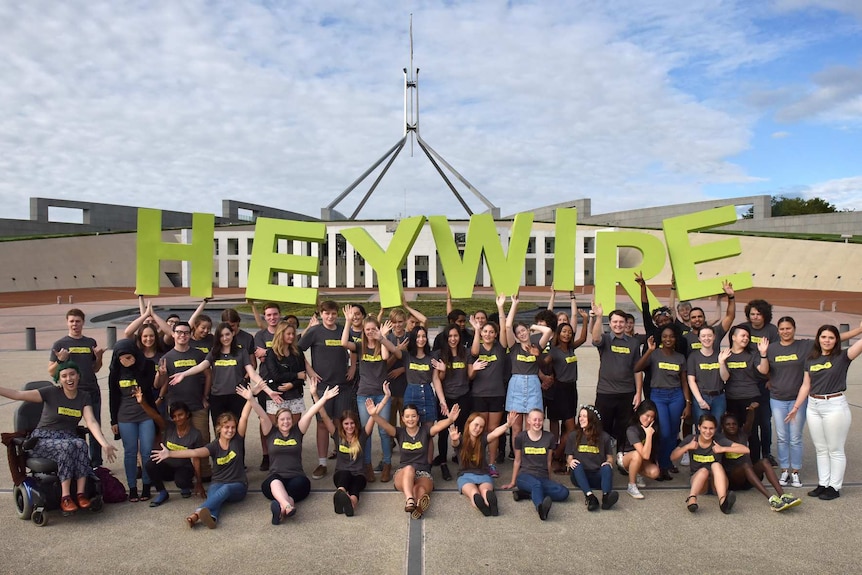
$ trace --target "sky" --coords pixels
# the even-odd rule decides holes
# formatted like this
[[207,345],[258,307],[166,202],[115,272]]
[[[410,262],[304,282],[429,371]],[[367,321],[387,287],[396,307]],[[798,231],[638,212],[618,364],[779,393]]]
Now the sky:
[[[262,204],[315,216],[404,136],[404,68],[410,68],[410,26],[412,13],[413,69],[419,68],[419,135],[505,214],[581,198],[592,198],[592,214],[693,201],[763,194],[824,198],[840,209],[862,210],[862,3],[858,0],[677,0],[535,1],[245,1],[0,0],[0,110],[0,195],[5,217],[28,219],[31,196],[221,214],[222,198]],[[379,219],[441,214],[457,219],[467,215],[418,146],[410,139],[357,217]],[[377,171],[335,207],[349,216],[369,188]],[[453,179],[474,212],[486,207]]]

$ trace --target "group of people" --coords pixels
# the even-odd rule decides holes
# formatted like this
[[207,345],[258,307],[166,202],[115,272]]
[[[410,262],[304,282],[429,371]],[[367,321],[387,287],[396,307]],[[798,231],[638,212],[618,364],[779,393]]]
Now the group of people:
[[[840,496],[845,466],[844,445],[851,421],[845,393],[848,364],[862,352],[862,339],[843,351],[840,342],[862,333],[862,327],[843,333],[833,326],[822,325],[813,341],[796,339],[794,319],[785,316],[772,326],[771,306],[763,300],[750,301],[744,310],[748,321],[735,325],[735,293],[726,282],[727,311],[713,324],[707,323],[704,310],[684,302],[650,310],[646,284],[640,276],[645,335],[634,334],[634,317],[619,309],[609,313],[606,333],[603,308],[593,303],[588,311],[578,309],[575,293],[570,292],[570,312],[554,313],[554,299],[528,323],[518,321],[518,296],[496,298],[496,313],[456,310],[448,299],[447,323],[432,343],[422,314],[407,306],[369,317],[361,305],[344,305],[341,324],[337,302],[325,300],[300,337],[295,316],[282,317],[278,304],[266,303],[262,318],[252,305],[260,330],[253,336],[241,330],[239,313],[225,309],[213,335],[204,300],[187,323],[174,315],[163,320],[148,303],[113,349],[108,378],[111,429],[122,440],[129,499],[158,507],[170,499],[165,482],[174,480],[182,496],[204,499],[185,521],[216,528],[225,503],[243,500],[248,489],[245,443],[251,411],[260,419],[262,493],[270,500],[273,525],[293,516],[312,488],[302,462],[302,439],[315,419],[318,463],[310,477],[321,480],[334,458],[334,512],[352,517],[368,482],[391,482],[404,497],[404,510],[417,520],[430,508],[434,465],[451,481],[449,446],[454,449],[458,490],[485,517],[500,513],[494,486],[508,443],[513,461],[511,479],[501,488],[514,490],[515,500],[530,499],[542,521],[548,518],[552,503],[567,500],[570,490],[552,477],[565,474],[583,494],[587,510],[611,509],[620,497],[613,487],[614,467],[628,477],[627,494],[641,500],[645,480],[670,481],[681,463],[691,470],[687,509],[697,511],[702,494],[714,492],[724,513],[733,509],[736,489],[756,488],[776,512],[802,503],[783,487],[801,487],[802,433],[806,420],[817,452],[818,486],[808,494],[826,501]],[[84,313],[73,309],[67,315],[69,334],[52,347],[49,370],[61,386],[34,391],[0,390],[3,397],[45,403],[36,448],[58,462],[65,513],[88,505],[81,481],[101,460],[102,447],[111,461],[115,451],[100,431],[101,400],[97,380],[104,350],[82,332]],[[577,350],[590,337],[600,359],[595,405],[578,405]],[[89,451],[73,431],[82,417],[91,433]],[[373,467],[371,437],[377,426],[383,461]],[[771,428],[775,420],[778,474],[771,465]],[[400,453],[397,467],[393,462],[393,446]],[[313,402],[306,408],[305,385]],[[776,493],[767,492],[763,477]]]

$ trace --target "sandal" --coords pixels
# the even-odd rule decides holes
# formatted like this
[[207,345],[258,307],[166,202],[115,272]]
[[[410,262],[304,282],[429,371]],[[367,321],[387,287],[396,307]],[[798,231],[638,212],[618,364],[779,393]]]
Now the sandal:
[[129,488],[129,492],[128,499],[129,502],[136,502],[140,501],[140,500],[136,486],[134,486]]
[[415,508],[411,514],[412,519],[420,519],[425,511],[430,507],[430,497],[428,494],[424,494],[419,500]]
[[[693,513],[698,510],[697,495],[691,495],[686,498],[686,502],[688,510]],[[690,503],[688,502],[694,499],[694,502]]]
[[416,509],[416,505],[415,501],[413,497],[408,497],[405,503],[404,511],[410,513],[411,513]]
[[200,519],[198,513],[194,513],[189,516],[186,519],[187,525],[188,523],[189,528],[193,528],[195,525],[199,520]]
[[735,492],[729,491],[726,496],[720,499],[720,510],[725,514],[729,514],[734,506],[736,499]]
[[144,502],[150,500],[151,496],[151,484],[144,484],[139,501]]

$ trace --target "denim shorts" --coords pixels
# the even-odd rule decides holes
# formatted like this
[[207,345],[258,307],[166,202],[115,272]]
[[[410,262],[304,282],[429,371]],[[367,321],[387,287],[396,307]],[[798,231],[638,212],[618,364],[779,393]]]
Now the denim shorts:
[[493,485],[493,480],[490,475],[484,474],[464,473],[457,478],[457,483],[459,492],[462,492],[463,488],[466,484],[473,484],[478,485],[484,483],[489,483]]

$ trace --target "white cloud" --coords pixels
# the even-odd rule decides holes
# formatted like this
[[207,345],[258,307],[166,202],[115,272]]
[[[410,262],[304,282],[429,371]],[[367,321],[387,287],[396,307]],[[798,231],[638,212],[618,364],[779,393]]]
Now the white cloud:
[[809,119],[840,124],[848,123],[859,124],[862,120],[862,67],[832,66],[821,71],[814,75],[813,80],[814,85],[808,92],[779,110],[776,117],[779,121],[791,122]]
[[851,177],[831,180],[815,184],[810,186],[799,195],[806,199],[810,199],[814,197],[818,197],[827,200],[839,209],[849,209],[857,211],[862,211],[862,176]]
[[[503,5],[483,2],[446,6],[365,2],[331,11],[313,2],[188,2],[184,3],[1,2],[0,69],[0,197],[9,215],[25,216],[28,196],[37,196],[220,212],[220,199],[232,198],[316,215],[402,135],[402,68],[408,64],[407,15],[413,10],[423,137],[505,213],[579,197],[592,197],[594,212],[702,199],[704,185],[753,181],[744,168],[730,160],[748,148],[756,118],[734,101],[705,99],[689,90],[679,71],[723,83],[732,70],[776,59],[794,39],[765,37],[754,24],[762,10],[726,0],[705,6],[688,2],[582,2]],[[406,148],[360,216],[390,218],[400,213],[464,215],[417,146],[411,159]],[[349,214],[367,188],[365,184],[338,208]],[[465,191],[465,197],[478,212],[485,208]]]
[[771,137],[774,139],[783,139],[791,137],[791,133],[786,131],[777,131],[773,133],[772,132]]

